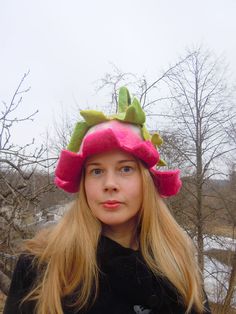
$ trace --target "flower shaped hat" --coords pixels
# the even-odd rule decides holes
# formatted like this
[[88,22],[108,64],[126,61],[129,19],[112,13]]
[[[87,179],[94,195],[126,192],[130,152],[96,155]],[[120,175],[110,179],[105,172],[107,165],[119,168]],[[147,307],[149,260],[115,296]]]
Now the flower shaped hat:
[[79,191],[80,180],[82,175],[84,163],[89,156],[115,149],[119,149],[131,154],[143,161],[151,173],[156,187],[161,197],[168,197],[176,194],[179,190],[182,184],[179,176],[179,170],[158,171],[158,168],[166,165],[159,155],[158,148],[163,142],[158,133],[151,135],[146,128],[145,123],[146,118],[144,113],[137,98],[133,98],[132,102],[128,91],[126,87],[122,87],[119,92],[118,109],[118,113],[111,116],[106,116],[101,112],[93,110],[85,110],[80,113],[84,120],[77,123],[67,149],[62,150],[55,173],[55,184],[60,188],[70,193],[75,193]]

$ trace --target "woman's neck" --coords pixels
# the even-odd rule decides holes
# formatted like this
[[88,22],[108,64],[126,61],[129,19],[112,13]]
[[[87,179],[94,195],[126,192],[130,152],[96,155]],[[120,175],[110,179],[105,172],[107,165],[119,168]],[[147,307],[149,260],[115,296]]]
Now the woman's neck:
[[132,228],[133,230],[127,227],[123,228],[120,226],[112,226],[104,225],[103,228],[102,234],[107,237],[115,241],[121,245],[127,248],[132,248],[130,249],[137,250],[139,247],[138,242],[136,229]]

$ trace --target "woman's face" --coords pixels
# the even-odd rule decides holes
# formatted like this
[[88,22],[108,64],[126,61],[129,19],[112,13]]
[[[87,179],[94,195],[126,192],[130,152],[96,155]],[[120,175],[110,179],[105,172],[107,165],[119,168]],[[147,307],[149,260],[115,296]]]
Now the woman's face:
[[95,155],[87,159],[85,166],[85,191],[88,204],[94,214],[102,223],[111,227],[126,226],[135,226],[137,215],[141,207],[142,201],[142,183],[140,170],[136,160],[132,155],[118,150],[113,150],[108,152]]

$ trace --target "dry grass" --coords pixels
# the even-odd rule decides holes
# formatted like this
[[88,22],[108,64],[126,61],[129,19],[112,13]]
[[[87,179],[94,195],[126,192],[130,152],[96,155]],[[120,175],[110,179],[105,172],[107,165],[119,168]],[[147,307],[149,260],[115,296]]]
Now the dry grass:
[[[216,314],[221,313],[220,311],[222,307],[221,305],[217,304],[210,303],[211,311],[212,309],[212,314]],[[236,314],[236,310],[232,308],[226,313],[224,314]]]
[[236,230],[233,230],[232,226],[222,225],[218,225],[210,226],[210,224],[208,224],[207,233],[210,235],[214,235],[227,237],[234,238],[236,237]]
[[0,314],[4,313],[3,312],[3,308],[5,303],[6,296],[0,292]]
[[211,258],[213,258],[222,263],[228,266],[232,266],[235,256],[236,253],[230,250],[225,250],[212,248],[204,253],[206,255]]

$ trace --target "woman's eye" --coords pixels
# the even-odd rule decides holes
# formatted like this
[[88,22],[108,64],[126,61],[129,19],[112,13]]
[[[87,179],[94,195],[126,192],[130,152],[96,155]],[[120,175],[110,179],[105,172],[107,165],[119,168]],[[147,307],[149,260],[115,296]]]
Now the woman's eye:
[[97,168],[95,169],[93,169],[91,170],[91,174],[97,176],[95,175],[100,175],[102,172],[102,170]]
[[121,168],[121,172],[124,173],[131,173],[133,170],[134,169],[130,166],[125,166]]

